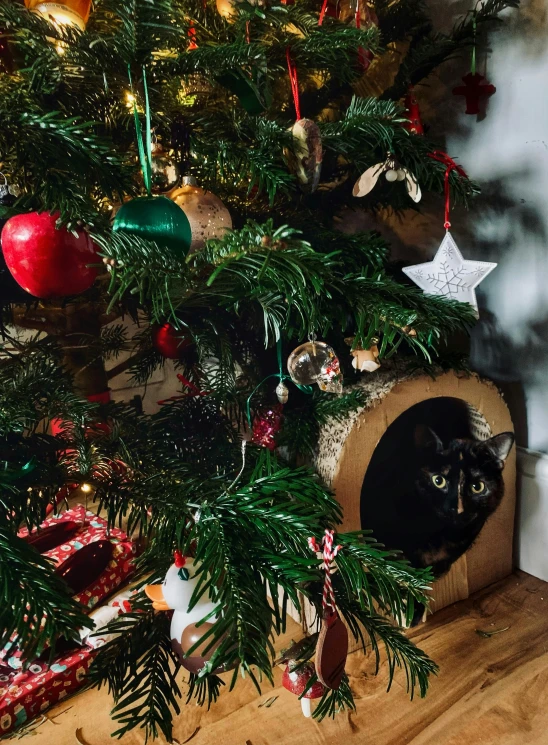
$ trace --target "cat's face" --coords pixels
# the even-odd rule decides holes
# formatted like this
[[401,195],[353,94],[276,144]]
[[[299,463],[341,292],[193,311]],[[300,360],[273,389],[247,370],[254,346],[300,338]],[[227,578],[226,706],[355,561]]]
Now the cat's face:
[[479,514],[489,515],[496,509],[502,498],[504,490],[502,475],[505,461],[513,445],[514,437],[512,433],[503,433],[483,442],[462,439],[454,440],[445,448],[437,436],[430,431],[426,442],[422,443],[419,451],[420,457],[416,487],[422,499],[427,502],[440,518],[450,519],[464,512],[472,517]]

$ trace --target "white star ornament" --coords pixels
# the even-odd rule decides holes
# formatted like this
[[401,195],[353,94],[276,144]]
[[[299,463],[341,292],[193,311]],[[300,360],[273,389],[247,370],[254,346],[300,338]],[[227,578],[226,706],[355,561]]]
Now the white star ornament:
[[448,230],[433,260],[428,262],[404,268],[403,272],[409,277],[427,294],[443,296],[471,304],[478,315],[478,310],[475,289],[480,283],[498,264],[489,262],[465,260]]

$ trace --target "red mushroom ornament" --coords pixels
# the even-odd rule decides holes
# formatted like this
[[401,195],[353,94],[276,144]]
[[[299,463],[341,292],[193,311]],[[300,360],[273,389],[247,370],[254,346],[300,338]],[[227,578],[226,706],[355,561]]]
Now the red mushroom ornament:
[[295,695],[300,696],[301,706],[303,715],[308,718],[311,716],[311,700],[321,698],[324,694],[326,689],[318,679],[306,690],[309,683],[312,678],[316,673],[314,664],[310,662],[304,663],[299,663],[298,661],[290,660],[283,674],[282,681],[282,686]]

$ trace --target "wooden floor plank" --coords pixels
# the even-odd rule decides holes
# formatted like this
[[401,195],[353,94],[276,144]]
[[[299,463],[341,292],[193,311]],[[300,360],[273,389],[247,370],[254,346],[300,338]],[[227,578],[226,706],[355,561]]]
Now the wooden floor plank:
[[[193,705],[185,707],[175,726],[175,737],[181,745],[187,741],[193,745],[324,745],[354,744],[358,745],[548,745],[548,584],[518,572],[496,585],[439,612],[426,624],[408,632],[414,640],[440,664],[440,675],[433,680],[427,699],[410,702],[404,688],[405,677],[400,674],[390,693],[386,694],[386,665],[382,666],[378,677],[373,676],[373,661],[358,652],[350,656],[347,667],[358,710],[319,724],[302,716],[297,699],[281,687],[281,671],[276,669],[274,690],[266,684],[262,696],[258,696],[249,680],[242,680],[231,694],[224,692],[210,712]],[[56,723],[47,722],[39,728],[33,738],[34,745],[75,745],[74,731],[79,726],[88,745],[104,745],[113,729],[108,713],[111,704],[106,691],[86,691],[58,709],[73,707],[55,720],[56,709],[49,715]],[[144,745],[143,733],[133,732],[120,741],[122,745]],[[507,627],[506,631],[483,639],[475,630],[492,631]],[[278,697],[269,709],[258,705],[273,695]],[[290,633],[299,634],[296,624]]]

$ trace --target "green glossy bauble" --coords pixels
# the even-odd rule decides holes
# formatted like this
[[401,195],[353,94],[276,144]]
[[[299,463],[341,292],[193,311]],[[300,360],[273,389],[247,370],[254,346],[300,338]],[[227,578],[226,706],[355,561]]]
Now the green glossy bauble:
[[173,201],[163,196],[145,196],[135,198],[123,204],[118,211],[113,221],[113,231],[126,233],[155,241],[158,245],[167,248],[176,258],[184,258],[188,254],[192,238],[190,223],[186,215]]

